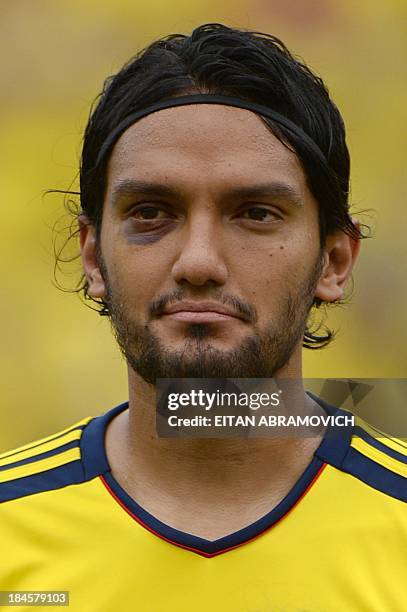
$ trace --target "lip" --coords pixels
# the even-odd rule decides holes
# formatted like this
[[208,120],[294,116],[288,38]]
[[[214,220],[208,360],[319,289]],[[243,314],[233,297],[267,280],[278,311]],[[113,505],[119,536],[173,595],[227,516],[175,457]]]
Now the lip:
[[182,301],[164,308],[163,315],[168,316],[175,320],[190,323],[205,323],[235,320],[242,320],[242,317],[233,310],[227,306],[216,302],[204,301]]

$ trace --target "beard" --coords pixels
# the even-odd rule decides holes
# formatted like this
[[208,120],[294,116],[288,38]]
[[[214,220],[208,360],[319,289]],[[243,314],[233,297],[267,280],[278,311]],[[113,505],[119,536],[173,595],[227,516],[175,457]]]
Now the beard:
[[[103,258],[99,255],[99,265],[106,287],[106,296],[104,300],[108,308],[111,326],[119,347],[128,364],[136,372],[148,383],[154,385],[158,378],[272,378],[288,361],[305,332],[309,313],[314,302],[315,289],[322,270],[322,260],[320,256],[306,279],[280,299],[278,311],[273,320],[263,332],[254,332],[249,335],[234,349],[222,350],[213,346],[210,339],[214,337],[214,326],[209,323],[196,323],[188,325],[185,332],[185,340],[182,349],[172,349],[164,346],[160,339],[151,329],[148,323],[143,325],[133,321],[124,293],[112,287]],[[254,307],[234,297],[225,296],[214,291],[210,297],[232,306],[253,323],[257,320],[257,313]],[[161,297],[150,305],[150,314],[159,314],[165,306],[178,300],[190,297],[185,290],[180,289]]]

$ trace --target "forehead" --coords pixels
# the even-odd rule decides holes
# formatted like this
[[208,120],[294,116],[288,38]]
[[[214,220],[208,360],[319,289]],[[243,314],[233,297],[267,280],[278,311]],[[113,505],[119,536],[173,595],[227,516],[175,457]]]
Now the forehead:
[[246,177],[251,179],[268,180],[275,178],[284,179],[305,190],[305,178],[297,156],[276,138],[257,115],[248,110],[220,105],[196,104],[187,106],[169,108],[150,114],[129,127],[116,142],[108,164],[108,188],[118,180],[137,177],[161,179],[168,182],[179,180],[194,183],[207,180],[215,187],[219,183],[244,181]]

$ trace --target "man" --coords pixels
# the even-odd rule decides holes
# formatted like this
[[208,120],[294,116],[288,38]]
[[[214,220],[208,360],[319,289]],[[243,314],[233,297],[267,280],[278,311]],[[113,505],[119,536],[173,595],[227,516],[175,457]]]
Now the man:
[[[326,434],[287,438],[158,438],[155,427],[155,386],[158,378],[268,378],[301,380],[301,345],[313,348],[325,346],[333,337],[306,324],[313,307],[341,300],[359,249],[360,229],[348,210],[349,161],[343,122],[321,81],[275,38],[211,24],[196,29],[189,37],[174,35],[154,43],[108,81],[85,131],[81,171],[80,247],[84,270],[82,289],[108,315],[128,365],[129,401],[98,417],[88,418],[58,434],[3,455],[0,460],[3,558],[0,586],[4,591],[69,591],[71,608],[83,611],[143,610],[296,611],[339,610],[400,611],[405,609],[406,525],[406,446],[391,438],[377,440],[367,426],[334,437]],[[301,390],[295,398],[312,410],[334,414],[336,410]]]

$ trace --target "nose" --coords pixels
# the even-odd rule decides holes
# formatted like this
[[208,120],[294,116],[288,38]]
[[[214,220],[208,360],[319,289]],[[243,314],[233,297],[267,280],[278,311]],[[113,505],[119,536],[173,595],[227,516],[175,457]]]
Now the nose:
[[184,230],[184,237],[180,244],[180,251],[172,269],[173,278],[179,284],[188,284],[198,287],[209,285],[221,286],[225,284],[228,274],[227,266],[222,254],[223,246],[221,221],[214,218],[207,214],[197,215],[190,219]]

